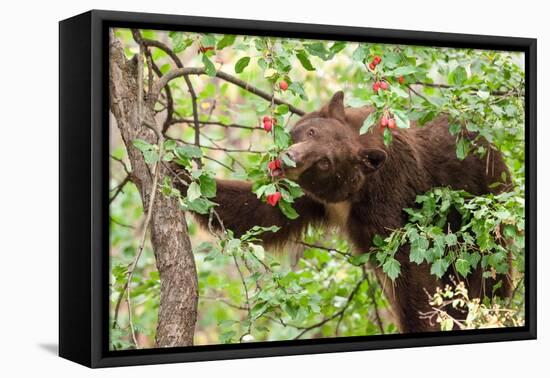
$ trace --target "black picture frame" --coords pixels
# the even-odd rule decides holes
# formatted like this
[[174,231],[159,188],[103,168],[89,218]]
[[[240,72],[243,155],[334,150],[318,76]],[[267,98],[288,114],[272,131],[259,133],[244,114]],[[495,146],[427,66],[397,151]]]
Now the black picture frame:
[[[537,39],[463,34],[458,34],[260,21],[92,10],[59,23],[59,124],[60,191],[59,196],[59,356],[90,367],[102,367],[304,354],[395,348],[535,339],[537,327],[536,302],[536,85]],[[108,351],[108,255],[109,247],[108,208],[108,111],[108,31],[109,27],[122,27],[166,30],[205,31],[219,33],[263,35],[331,40],[360,41],[518,51],[525,52],[526,78],[525,102],[526,120],[526,258],[525,284],[526,292],[526,326],[515,328],[440,332],[254,343],[120,351]]]

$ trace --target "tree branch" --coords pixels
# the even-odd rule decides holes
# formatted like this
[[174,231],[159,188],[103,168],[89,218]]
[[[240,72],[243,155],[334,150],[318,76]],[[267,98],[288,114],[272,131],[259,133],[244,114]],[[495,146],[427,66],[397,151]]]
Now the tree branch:
[[[222,71],[217,71],[215,76],[240,87],[268,101],[273,102],[278,105],[284,104],[289,107],[289,111],[301,116],[305,115],[305,111],[297,108],[291,104],[276,97],[240,79]],[[154,103],[158,97],[158,95],[162,89],[172,80],[179,77],[187,75],[203,75],[207,73],[203,67],[188,67],[186,68],[180,68],[172,70],[162,77],[157,83],[156,88],[153,92],[153,94],[150,99]]]
[[[218,126],[224,128],[236,128],[248,130],[253,131],[257,130],[258,131],[263,131],[262,127],[256,126],[248,126],[234,123],[224,124],[218,121],[201,121],[200,123],[203,125],[207,125]],[[171,120],[171,124],[184,123],[190,124],[194,121],[189,119],[183,118],[175,118]]]

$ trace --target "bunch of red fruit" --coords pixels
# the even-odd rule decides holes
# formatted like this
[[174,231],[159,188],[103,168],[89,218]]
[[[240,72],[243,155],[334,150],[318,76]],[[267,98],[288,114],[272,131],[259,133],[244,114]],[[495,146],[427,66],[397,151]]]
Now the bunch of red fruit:
[[378,64],[380,64],[382,59],[381,58],[380,56],[376,55],[372,58],[374,59],[369,63],[369,68],[372,70],[374,70]]
[[270,161],[267,166],[270,172],[272,172],[277,169],[280,169],[282,166],[281,160],[280,159],[277,159]]
[[389,85],[386,81],[382,80],[378,80],[373,84],[373,88],[374,92],[378,92],[380,89],[385,90],[389,89]]
[[272,206],[276,206],[279,201],[280,200],[282,195],[281,194],[280,192],[277,192],[266,196],[267,203]]
[[265,131],[270,132],[272,129],[273,125],[276,125],[277,123],[277,122],[276,118],[272,117],[266,115],[266,116],[263,117],[263,127]]
[[279,83],[279,87],[282,91],[286,91],[288,88],[288,84],[285,80],[281,80]]
[[397,127],[396,124],[395,119],[386,114],[385,114],[381,117],[380,122],[380,126],[382,130],[387,127],[391,129],[395,129]]

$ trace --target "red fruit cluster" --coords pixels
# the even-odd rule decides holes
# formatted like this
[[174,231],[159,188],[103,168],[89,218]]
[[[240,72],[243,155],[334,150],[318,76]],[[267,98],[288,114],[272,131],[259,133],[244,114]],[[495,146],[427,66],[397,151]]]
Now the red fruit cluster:
[[286,91],[288,88],[288,84],[285,80],[281,80],[279,84],[279,86],[282,91]]
[[275,171],[273,170],[279,169],[282,167],[282,163],[280,159],[277,159],[270,161],[267,166],[270,172]]
[[380,89],[385,90],[386,90],[389,88],[389,84],[385,81],[377,81],[373,84],[373,88],[374,92],[378,92]]
[[372,70],[374,70],[378,64],[380,64],[382,59],[381,58],[380,56],[376,55],[372,58],[374,59],[369,63],[369,68]]
[[263,127],[265,131],[270,132],[272,129],[273,125],[277,123],[276,119],[272,117],[268,116],[264,116],[263,119]]
[[276,193],[268,195],[267,195],[266,199],[268,204],[272,206],[276,206],[282,196],[280,192],[276,192]]
[[400,76],[398,79],[399,84],[403,84],[405,80],[403,76]]
[[396,128],[396,124],[395,119],[392,118],[387,115],[383,115],[380,120],[380,125],[381,129],[385,129],[383,128],[387,127],[391,129],[395,129]]

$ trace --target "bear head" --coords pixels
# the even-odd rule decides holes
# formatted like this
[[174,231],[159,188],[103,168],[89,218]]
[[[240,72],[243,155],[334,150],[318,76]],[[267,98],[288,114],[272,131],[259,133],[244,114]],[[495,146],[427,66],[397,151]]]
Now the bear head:
[[353,201],[359,194],[369,176],[380,168],[386,160],[387,156],[386,152],[380,147],[368,147],[364,140],[360,141],[358,129],[347,122],[343,101],[344,97],[343,91],[338,91],[332,98],[329,103],[316,112],[309,113],[300,119],[291,129],[292,144],[284,153],[295,163],[295,167],[285,165],[280,173],[297,182],[309,196],[323,203],[334,203],[344,201]]

